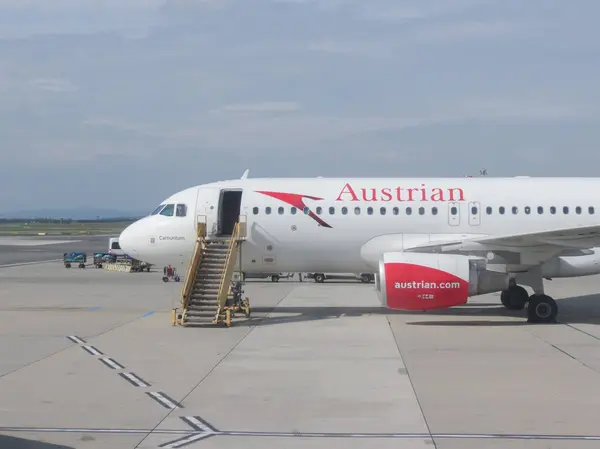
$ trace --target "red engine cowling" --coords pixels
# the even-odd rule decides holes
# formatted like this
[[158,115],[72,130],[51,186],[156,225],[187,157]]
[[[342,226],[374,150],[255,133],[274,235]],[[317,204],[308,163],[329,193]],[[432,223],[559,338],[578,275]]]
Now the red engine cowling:
[[404,310],[427,310],[445,308],[465,304],[470,296],[508,289],[509,281],[509,274],[486,271],[484,259],[474,259],[460,255],[391,252],[384,254],[380,262],[378,288],[381,301],[384,306],[391,309]]

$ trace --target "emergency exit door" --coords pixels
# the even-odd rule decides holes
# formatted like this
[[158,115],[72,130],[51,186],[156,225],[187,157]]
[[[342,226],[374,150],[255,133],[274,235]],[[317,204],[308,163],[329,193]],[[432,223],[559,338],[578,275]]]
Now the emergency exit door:
[[469,224],[472,226],[479,226],[481,221],[481,212],[480,203],[478,202],[469,202],[468,208],[469,207],[468,213],[469,215]]
[[458,226],[460,223],[460,204],[457,202],[449,202],[448,205],[448,219],[449,225],[454,226]]

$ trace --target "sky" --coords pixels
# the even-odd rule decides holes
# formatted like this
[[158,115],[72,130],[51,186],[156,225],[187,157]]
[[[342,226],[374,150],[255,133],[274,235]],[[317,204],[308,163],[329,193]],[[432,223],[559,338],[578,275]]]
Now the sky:
[[596,26],[600,8],[598,0],[139,0],[0,0],[0,212],[39,208],[96,207],[149,213],[161,200],[186,187],[224,179],[237,179],[249,167],[250,177],[325,176],[465,176],[486,168],[489,176],[597,176],[600,172],[600,27]]

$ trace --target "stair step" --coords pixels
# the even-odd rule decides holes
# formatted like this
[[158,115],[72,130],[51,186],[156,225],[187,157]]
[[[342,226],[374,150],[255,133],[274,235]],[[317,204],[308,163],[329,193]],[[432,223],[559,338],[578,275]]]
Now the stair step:
[[208,312],[209,311],[203,312],[198,312],[188,311],[186,315],[186,319],[193,318],[198,318],[202,317],[211,318],[215,317],[216,311],[212,311]]
[[187,309],[188,311],[203,312],[207,312],[216,313],[218,306],[217,304],[210,304],[206,305],[196,305],[192,306]]
[[221,266],[203,266],[201,267],[199,272],[196,273],[197,275],[208,274],[214,275],[215,274],[221,275],[224,272],[222,264]]
[[200,267],[209,265],[213,265],[224,266],[226,262],[225,258],[220,259],[218,258],[206,258],[201,262]]
[[199,306],[212,305],[217,306],[218,302],[216,298],[194,297],[190,297],[188,302],[188,306],[192,307]]

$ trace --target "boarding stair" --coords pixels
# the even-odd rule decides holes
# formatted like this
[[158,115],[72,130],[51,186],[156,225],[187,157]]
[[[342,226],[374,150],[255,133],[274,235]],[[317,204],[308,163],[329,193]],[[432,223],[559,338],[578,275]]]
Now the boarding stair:
[[237,222],[231,235],[207,238],[204,234],[204,227],[200,226],[194,250],[183,285],[181,296],[181,311],[174,309],[173,325],[178,324],[184,326],[199,326],[211,324],[223,324],[227,326],[231,326],[231,318],[239,312],[243,312],[246,317],[250,316],[249,300],[241,297],[242,293],[240,282],[233,279],[236,262],[241,262],[241,247],[246,224]]

